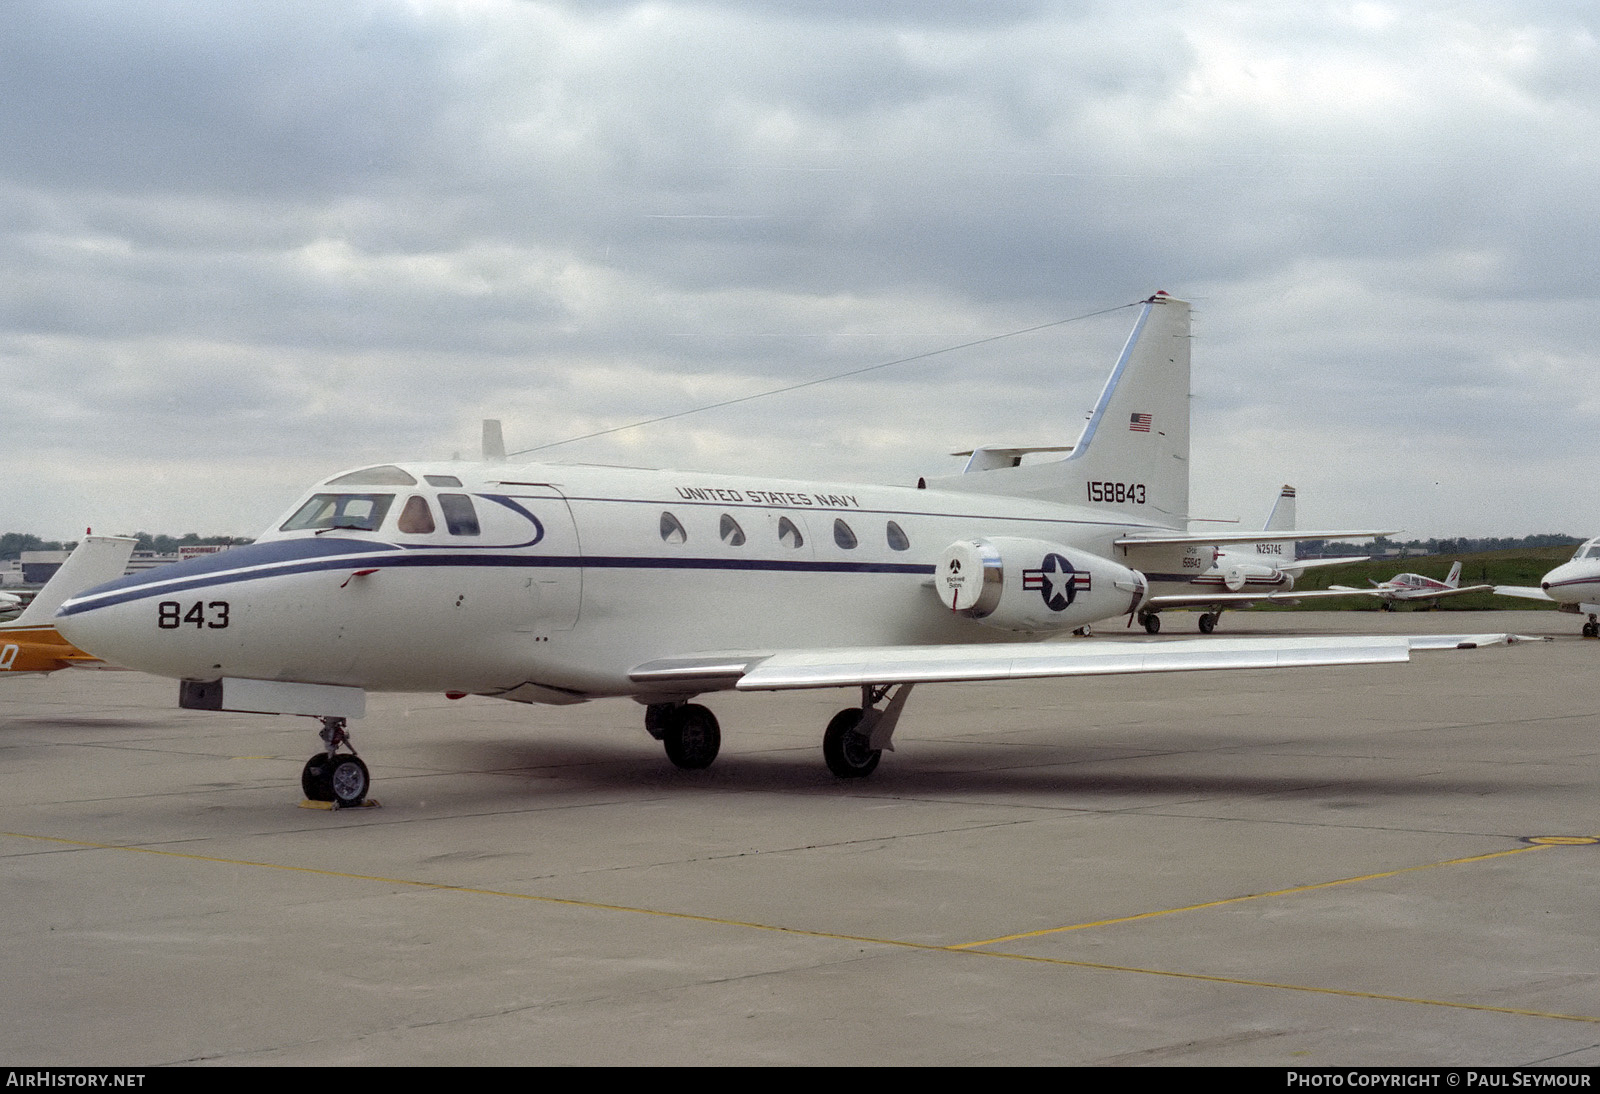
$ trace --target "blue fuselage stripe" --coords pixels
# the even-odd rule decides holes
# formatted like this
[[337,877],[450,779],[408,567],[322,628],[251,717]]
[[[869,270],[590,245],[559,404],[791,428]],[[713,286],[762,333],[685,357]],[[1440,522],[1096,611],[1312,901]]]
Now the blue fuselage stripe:
[[667,569],[862,574],[932,575],[933,565],[907,563],[834,562],[812,560],[728,559],[697,557],[560,556],[531,556],[492,554],[432,556],[387,553],[279,563],[222,573],[205,573],[187,579],[164,576],[161,570],[149,571],[144,582],[126,585],[101,595],[90,594],[68,603],[57,614],[67,616],[151,597],[173,595],[268,578],[332,570],[385,569],[403,567],[569,568],[592,569]]

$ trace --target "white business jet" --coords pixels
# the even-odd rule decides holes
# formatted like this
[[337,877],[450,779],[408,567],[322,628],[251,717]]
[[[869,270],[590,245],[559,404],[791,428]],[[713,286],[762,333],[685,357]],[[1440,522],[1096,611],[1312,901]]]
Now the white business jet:
[[1582,636],[1591,638],[1600,637],[1600,536],[1579,545],[1571,560],[1545,574],[1539,587],[1507,586],[1494,586],[1495,594],[1557,603],[1559,611],[1588,616],[1581,629]]
[[[864,777],[878,765],[915,683],[1114,673],[1401,661],[1425,641],[1358,637],[1117,643],[1036,641],[1139,609],[1150,593],[1142,570],[1176,571],[1187,547],[1216,537],[1186,537],[1189,490],[1189,305],[1159,293],[1141,304],[1134,329],[1071,455],[1055,462],[989,467],[908,487],[836,484],[748,475],[503,462],[386,464],[345,472],[316,485],[254,544],[114,581],[69,600],[56,616],[63,635],[113,663],[179,679],[181,707],[319,717],[324,749],[307,761],[301,781],[308,798],[354,806],[368,794],[368,769],[349,747],[347,720],[364,715],[366,691],[431,691],[555,705],[625,695],[646,706],[644,724],[680,768],[705,768],[721,744],[717,718],[692,698],[708,692],[859,686],[861,702],[836,714],[822,736],[825,762],[838,777]],[[497,423],[486,423],[486,456],[500,455]]]
[[1392,610],[1396,602],[1427,600],[1432,602],[1430,607],[1437,607],[1439,599],[1462,594],[1493,591],[1495,587],[1487,584],[1461,586],[1459,582],[1463,564],[1456,560],[1443,581],[1415,573],[1401,573],[1385,582],[1372,581],[1369,589],[1335,585],[1330,587],[1330,591],[1348,594],[1364,594],[1382,599],[1385,610]]
[[1181,561],[1183,573],[1173,575],[1148,573],[1152,592],[1137,615],[1148,633],[1158,633],[1161,627],[1159,611],[1171,607],[1207,607],[1197,619],[1201,633],[1212,634],[1225,608],[1245,608],[1259,601],[1292,604],[1302,600],[1348,595],[1326,591],[1291,593],[1298,577],[1310,568],[1363,561],[1365,556],[1322,559],[1298,559],[1296,540],[1364,538],[1392,533],[1380,531],[1296,531],[1296,488],[1283,485],[1263,527],[1263,535],[1233,551],[1214,546],[1188,546]]

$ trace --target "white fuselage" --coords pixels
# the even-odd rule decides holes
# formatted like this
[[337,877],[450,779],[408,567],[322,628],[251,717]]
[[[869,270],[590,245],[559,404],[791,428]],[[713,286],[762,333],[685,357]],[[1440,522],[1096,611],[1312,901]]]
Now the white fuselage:
[[[410,463],[392,468],[414,484],[372,484],[353,471],[318,486],[254,545],[135,575],[94,589],[64,606],[57,622],[69,640],[115,664],[181,679],[243,678],[352,686],[371,690],[471,692],[553,702],[638,693],[628,670],[654,658],[696,652],[1002,641],[1031,637],[989,627],[946,610],[932,586],[935,561],[949,544],[966,536],[1008,536],[1055,543],[1096,555],[1094,618],[1122,614],[1133,605],[1111,587],[1126,571],[1114,561],[1113,539],[1167,527],[1107,509],[961,492],[583,466]],[[338,496],[382,508],[370,530],[340,526],[360,520],[309,516],[319,499]],[[468,496],[476,531],[453,529],[442,513]]]
[[1600,605],[1600,536],[1580,546],[1572,559],[1548,572],[1541,580],[1541,588],[1549,598],[1570,611],[1591,612],[1599,610],[1595,605]]
[[1294,588],[1294,574],[1281,567],[1285,562],[1293,563],[1293,545],[1280,542],[1251,544],[1247,549],[1217,549],[1191,546],[1183,559],[1183,568],[1194,572],[1194,576],[1183,583],[1162,580],[1165,575],[1150,573],[1153,594],[1157,595],[1201,591],[1237,593],[1255,593],[1286,592]]

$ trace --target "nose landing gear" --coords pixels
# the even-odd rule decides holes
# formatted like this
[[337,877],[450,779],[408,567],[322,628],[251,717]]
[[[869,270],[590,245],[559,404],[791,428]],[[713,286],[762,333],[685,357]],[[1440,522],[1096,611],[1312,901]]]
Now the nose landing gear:
[[[301,779],[304,795],[311,801],[333,803],[335,808],[346,808],[364,805],[370,786],[370,775],[367,767],[350,745],[345,719],[341,717],[322,717],[323,727],[319,734],[326,747],[325,751],[312,756],[304,766]],[[349,752],[341,754],[337,750],[342,746],[351,748]]]

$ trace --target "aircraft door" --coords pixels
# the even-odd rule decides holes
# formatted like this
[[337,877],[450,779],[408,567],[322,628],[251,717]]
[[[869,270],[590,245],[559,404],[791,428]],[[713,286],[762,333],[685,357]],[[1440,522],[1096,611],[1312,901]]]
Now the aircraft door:
[[[496,504],[495,523],[509,520],[524,530],[517,555],[527,563],[520,576],[514,610],[520,619],[514,629],[521,634],[571,630],[576,624],[581,610],[582,590],[581,552],[575,522],[565,497],[554,487],[544,484],[505,484],[502,493],[480,495],[486,500]],[[491,532],[486,518],[485,532]]]

